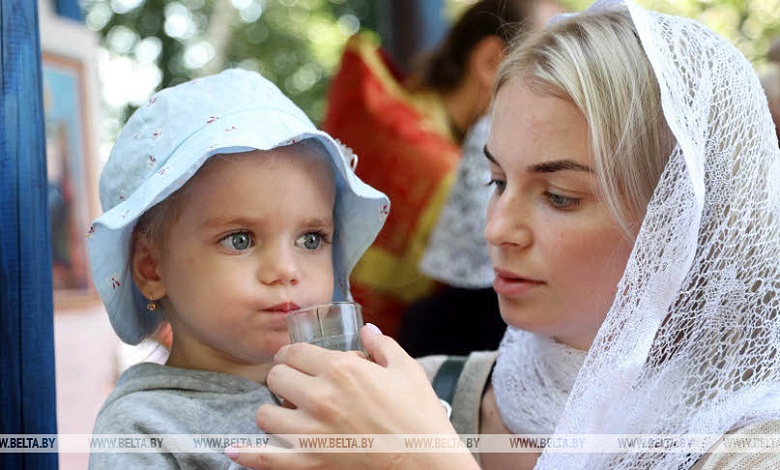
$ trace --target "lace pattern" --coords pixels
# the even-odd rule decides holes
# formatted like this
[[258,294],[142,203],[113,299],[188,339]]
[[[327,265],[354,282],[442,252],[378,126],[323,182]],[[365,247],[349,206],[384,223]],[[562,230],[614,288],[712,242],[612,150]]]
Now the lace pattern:
[[[650,204],[613,304],[577,376],[567,400],[562,396],[566,388],[552,387],[553,401],[539,401],[539,407],[552,418],[541,419],[527,410],[514,410],[517,395],[537,387],[550,387],[548,379],[538,373],[537,384],[529,385],[519,380],[534,380],[526,361],[536,364],[539,360],[522,358],[534,344],[528,336],[508,331],[501,358],[493,379],[502,416],[508,425],[522,427],[526,421],[543,430],[555,423],[555,433],[630,434],[723,434],[750,421],[776,419],[780,413],[780,317],[780,153],[765,95],[749,62],[725,40],[693,20],[649,12],[634,3],[625,2],[659,82],[664,115],[678,142],[662,175]],[[702,454],[688,453],[565,454],[548,451],[539,459],[537,469],[656,469],[689,468]],[[584,15],[615,8],[623,2],[598,1]]]
[[464,142],[462,159],[458,169],[457,178],[449,198],[440,215],[420,264],[420,270],[430,277],[453,286],[463,288],[484,288],[492,285],[494,275],[484,235],[487,205],[493,190],[488,186],[490,171],[483,150],[489,135],[490,124],[488,118],[483,118],[471,127]]

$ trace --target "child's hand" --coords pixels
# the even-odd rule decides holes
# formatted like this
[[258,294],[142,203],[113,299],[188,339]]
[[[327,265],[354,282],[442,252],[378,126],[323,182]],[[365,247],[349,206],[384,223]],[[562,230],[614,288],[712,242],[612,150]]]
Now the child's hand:
[[[383,335],[372,324],[361,329],[361,339],[366,350],[375,362],[364,360],[359,354],[325,350],[305,343],[297,343],[283,347],[276,355],[276,365],[270,371],[267,382],[272,391],[296,405],[295,410],[271,405],[262,405],[257,412],[257,425],[270,434],[456,434],[451,425],[421,366],[392,339]],[[337,468],[398,466],[402,468],[416,468],[423,464],[437,468],[478,468],[468,452],[448,454],[351,452],[347,453],[260,453],[242,453],[232,455],[239,464],[257,469],[274,468],[332,467]]]

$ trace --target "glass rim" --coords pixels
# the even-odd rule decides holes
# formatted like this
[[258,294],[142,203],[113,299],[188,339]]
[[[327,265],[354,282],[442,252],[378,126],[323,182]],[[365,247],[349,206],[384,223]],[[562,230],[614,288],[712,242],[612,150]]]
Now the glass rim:
[[317,310],[321,308],[339,306],[343,306],[341,305],[356,307],[361,310],[360,304],[356,302],[344,300],[311,305],[306,307],[303,307],[288,313],[288,316],[294,316],[292,315],[307,313],[311,310]]

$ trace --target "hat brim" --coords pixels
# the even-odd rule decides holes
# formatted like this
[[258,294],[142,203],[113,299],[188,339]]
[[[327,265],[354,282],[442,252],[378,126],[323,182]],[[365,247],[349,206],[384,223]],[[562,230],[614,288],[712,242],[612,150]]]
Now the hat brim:
[[95,220],[88,235],[89,256],[96,288],[106,307],[111,323],[121,340],[129,344],[137,344],[153,332],[162,318],[159,313],[147,311],[145,299],[134,286],[130,263],[130,241],[135,223],[142,214],[183,186],[210,156],[258,150],[268,150],[308,139],[317,139],[325,148],[336,177],[336,193],[334,248],[334,300],[350,299],[348,277],[356,263],[376,237],[385,221],[389,208],[389,200],[384,194],[365,184],[350,169],[340,146],[327,134],[317,130],[310,123],[282,111],[258,109],[237,112],[205,125],[183,141],[163,166],[152,175],[125,200]]

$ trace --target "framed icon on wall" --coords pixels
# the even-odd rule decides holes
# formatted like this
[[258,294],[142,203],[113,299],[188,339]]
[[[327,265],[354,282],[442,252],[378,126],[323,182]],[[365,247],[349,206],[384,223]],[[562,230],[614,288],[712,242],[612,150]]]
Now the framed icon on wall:
[[97,156],[98,93],[96,74],[97,38],[85,25],[47,13],[45,9],[40,14],[42,61],[43,93],[46,139],[49,214],[52,251],[52,267],[55,309],[94,303],[97,297],[91,280],[87,253],[86,236],[90,222],[98,213],[97,194]]

